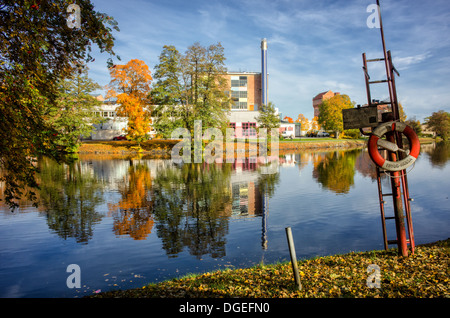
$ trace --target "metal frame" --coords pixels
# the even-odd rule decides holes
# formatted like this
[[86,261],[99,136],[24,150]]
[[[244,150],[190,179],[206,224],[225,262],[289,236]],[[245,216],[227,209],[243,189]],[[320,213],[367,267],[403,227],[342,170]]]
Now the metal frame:
[[[414,254],[415,244],[411,216],[410,198],[406,174],[406,170],[389,172],[391,184],[391,193],[387,194],[383,194],[381,183],[381,174],[382,170],[377,165],[377,180],[383,233],[383,237],[385,249],[387,249],[389,244],[397,244],[399,252],[402,256],[408,256],[408,243],[411,248],[411,253]],[[374,106],[379,105],[371,100],[370,87],[371,84],[388,83],[390,101],[382,104],[390,104],[392,109],[392,117],[388,120],[400,121],[400,117],[395,82],[395,73],[399,76],[398,72],[393,65],[392,61],[391,52],[386,50],[384,34],[381,16],[381,12],[379,0],[377,0],[381,36],[384,58],[367,59],[365,53],[362,54],[365,79],[368,103],[368,106]],[[384,60],[386,71],[386,80],[371,80],[368,71],[368,62],[378,62]],[[397,240],[387,240],[386,226],[385,221],[388,219],[394,219],[396,224]],[[384,200],[384,196],[393,196],[394,217],[385,217]],[[403,147],[401,133],[397,132],[391,132],[386,136],[389,141],[397,144],[399,148]],[[397,153],[388,151],[388,155],[391,161],[401,160],[404,155],[402,152]],[[406,238],[406,226],[408,230],[409,239]],[[403,202],[405,206],[403,210]]]

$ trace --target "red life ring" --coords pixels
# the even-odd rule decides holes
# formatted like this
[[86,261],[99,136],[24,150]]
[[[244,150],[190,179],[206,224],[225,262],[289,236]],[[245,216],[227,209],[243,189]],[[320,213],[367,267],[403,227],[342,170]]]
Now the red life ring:
[[[368,146],[369,154],[373,162],[380,167],[389,171],[400,171],[405,169],[414,163],[420,152],[420,143],[416,134],[412,128],[404,123],[391,121],[389,122],[380,124],[372,133],[369,139]],[[406,135],[410,144],[410,151],[405,151],[401,149],[395,144],[382,139],[380,138],[385,134],[392,131],[397,131]],[[404,159],[395,162],[389,161],[382,157],[378,151],[378,145],[390,151],[404,151],[407,155]]]

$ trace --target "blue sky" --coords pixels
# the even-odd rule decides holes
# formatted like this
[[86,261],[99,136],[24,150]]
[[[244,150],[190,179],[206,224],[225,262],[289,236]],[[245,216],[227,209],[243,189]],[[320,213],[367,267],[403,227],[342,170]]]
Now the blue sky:
[[[120,32],[114,31],[116,40],[115,51],[122,59],[118,64],[124,64],[132,59],[141,59],[153,70],[164,45],[173,45],[182,53],[193,43],[198,42],[205,46],[219,42],[225,47],[226,65],[229,71],[261,71],[261,58],[260,43],[262,38],[268,39],[269,98],[284,115],[296,118],[300,112],[310,119],[313,115],[312,98],[319,93],[329,90],[347,95],[358,104],[367,103],[362,63],[362,53],[366,53],[368,58],[382,57],[380,30],[368,27],[366,22],[371,13],[366,11],[369,4],[375,4],[375,0],[148,0],[92,0],[96,10],[113,16],[119,24]],[[387,49],[391,51],[395,66],[401,74],[396,79],[398,97],[409,117],[415,116],[422,121],[434,111],[441,110],[450,111],[450,0],[381,0],[381,9]],[[95,53],[96,61],[90,64],[90,76],[101,85],[107,85],[110,79],[106,66],[108,55]],[[373,80],[385,78],[384,63],[370,63],[369,72]],[[383,84],[372,85],[372,98],[383,99],[388,97],[387,85]]]

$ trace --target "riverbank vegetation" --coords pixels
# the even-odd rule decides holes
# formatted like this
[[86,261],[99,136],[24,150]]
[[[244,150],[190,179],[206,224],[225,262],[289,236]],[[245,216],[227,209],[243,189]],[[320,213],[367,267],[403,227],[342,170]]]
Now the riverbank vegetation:
[[[137,289],[109,291],[93,295],[93,297],[144,298],[211,298],[222,297],[229,298],[233,297],[244,298],[333,298],[338,297],[363,298],[368,297],[373,298],[450,297],[450,276],[449,265],[450,239],[429,244],[416,246],[415,253],[407,257],[398,256],[397,249],[390,249],[386,251],[353,252],[343,255],[328,256],[299,261],[298,266],[300,274],[302,289],[298,290],[294,281],[290,262],[271,265],[260,264],[252,268],[222,270],[177,278],[156,284],[150,284]],[[370,264],[378,265],[380,269],[379,288],[369,288],[368,283],[377,283],[372,278],[374,273],[367,270]]]

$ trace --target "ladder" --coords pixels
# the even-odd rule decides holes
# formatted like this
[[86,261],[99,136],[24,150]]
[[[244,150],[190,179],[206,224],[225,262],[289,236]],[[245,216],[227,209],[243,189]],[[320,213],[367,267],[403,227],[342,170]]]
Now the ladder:
[[[410,199],[406,174],[406,170],[389,172],[391,184],[391,193],[383,193],[381,181],[381,175],[384,170],[377,166],[376,168],[378,189],[384,244],[386,250],[390,244],[397,244],[399,252],[402,256],[407,256],[408,252],[407,245],[409,244],[412,254],[414,254],[415,244],[411,216]],[[381,36],[384,58],[367,59],[365,53],[362,54],[363,60],[363,69],[365,78],[368,106],[391,105],[392,113],[387,114],[381,121],[399,121],[400,117],[395,82],[395,74],[399,75],[392,62],[391,52],[386,50],[383,28],[382,24],[379,0],[377,1]],[[372,100],[369,85],[387,83],[389,91],[389,101],[383,102]],[[386,71],[386,79],[378,80],[371,80],[368,71],[368,63],[372,62],[384,62]],[[397,235],[397,240],[388,240],[386,230],[386,220],[395,220]],[[385,217],[385,203],[384,196],[393,196],[394,216]],[[399,148],[402,148],[402,138],[400,132],[392,132],[387,135],[390,141],[396,143]],[[393,152],[387,151],[391,161],[396,161],[404,158],[403,152]],[[407,226],[409,239],[406,239],[406,228]],[[403,208],[403,202],[405,207]]]
[[[377,166],[376,169],[376,174],[379,200],[380,208],[384,247],[386,251],[391,244],[398,244],[398,239],[392,240],[388,240],[387,235],[386,220],[395,220],[396,216],[390,216],[386,217],[385,212],[385,206],[386,202],[384,197],[388,196],[392,196],[392,193],[383,193],[381,177],[385,171]],[[407,187],[405,192],[405,186],[403,189],[403,196],[405,204],[405,214],[406,222],[408,230],[408,238],[405,242],[410,245],[412,254],[414,254],[415,247],[413,227],[412,224],[410,202],[414,200],[408,196]]]

